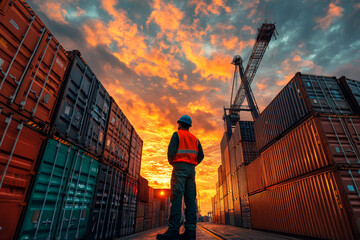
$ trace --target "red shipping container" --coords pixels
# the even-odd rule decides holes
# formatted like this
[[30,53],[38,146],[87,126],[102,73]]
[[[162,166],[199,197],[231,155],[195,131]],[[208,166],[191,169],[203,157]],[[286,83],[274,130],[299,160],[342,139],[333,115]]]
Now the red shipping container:
[[360,210],[359,205],[360,199],[358,187],[360,183],[360,177],[359,170],[344,170],[331,170],[311,175],[308,175],[300,179],[290,181],[277,185],[262,192],[249,196],[251,216],[251,224],[252,228],[281,232],[309,237],[327,239],[360,239],[359,228],[356,223],[360,221]]
[[26,197],[32,177],[34,174],[34,169],[41,149],[46,137],[29,127],[26,118],[10,109],[5,106],[0,106],[0,178],[0,213],[1,211],[0,225],[2,229],[0,232],[0,239],[12,239],[21,214],[22,210],[26,205]]
[[[264,168],[264,159],[261,154],[259,157],[255,159],[252,163],[247,166],[246,167],[246,178],[248,189],[248,191],[249,195],[259,191],[261,191],[265,189]],[[242,197],[242,195],[239,196]]]
[[35,122],[42,124],[44,128],[50,123],[56,104],[66,70],[69,61],[66,52],[40,19],[34,13],[30,7],[23,1],[18,1],[3,0],[0,5],[0,33],[0,101],[9,103],[11,107],[19,111],[28,118],[33,118]]
[[358,134],[360,133],[360,119],[354,118],[324,117],[312,117],[306,121],[262,152],[260,157],[250,164],[260,164],[261,166],[253,166],[248,168],[248,184],[250,193],[259,189],[254,189],[257,184],[254,180],[260,181],[259,169],[263,169],[263,177],[265,181],[265,186],[267,187],[333,164],[344,165],[359,165],[360,161],[359,145],[360,139]]

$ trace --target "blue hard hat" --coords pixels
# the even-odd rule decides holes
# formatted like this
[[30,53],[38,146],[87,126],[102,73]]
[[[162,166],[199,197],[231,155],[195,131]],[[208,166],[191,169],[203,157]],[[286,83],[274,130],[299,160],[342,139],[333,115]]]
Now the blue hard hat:
[[181,116],[179,120],[178,119],[177,123],[182,122],[187,124],[191,126],[192,126],[192,121],[190,117],[191,116],[186,115],[182,115],[184,116]]

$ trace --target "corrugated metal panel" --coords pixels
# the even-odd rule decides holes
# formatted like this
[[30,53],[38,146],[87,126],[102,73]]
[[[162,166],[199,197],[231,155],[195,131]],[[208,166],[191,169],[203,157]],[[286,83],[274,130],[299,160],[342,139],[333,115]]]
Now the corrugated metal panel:
[[240,198],[245,196],[248,195],[248,190],[247,175],[246,173],[247,167],[243,166],[241,166],[238,171],[238,176],[239,194]]
[[254,193],[265,189],[264,162],[263,164],[264,159],[262,155],[261,155],[250,164],[246,167],[246,175],[248,191],[249,195]]
[[84,132],[84,146],[87,151],[99,157],[103,152],[104,148],[104,144],[110,111],[111,100],[109,94],[100,82],[97,83],[94,89],[88,111],[89,117],[85,117],[89,119],[89,120],[86,124]]
[[1,6],[2,16],[0,20],[0,38],[2,44],[0,50],[0,101],[9,103],[15,109],[35,122],[43,124],[43,127],[47,132],[58,97],[68,63],[67,54],[57,40],[45,26],[38,16],[34,14],[26,4],[21,1],[13,1],[5,0]]
[[242,227],[242,222],[241,209],[240,198],[236,198],[238,199],[234,200],[234,214],[235,226],[240,227]]
[[88,109],[91,105],[92,96],[93,90],[96,86],[98,82],[97,78],[90,68],[81,57],[79,51],[73,51],[71,54],[71,62],[69,66],[69,70],[66,76],[64,85],[59,103],[55,112],[52,132],[57,134],[66,139],[74,144],[84,147],[84,135],[86,134],[85,127],[88,123],[90,115],[87,114]]
[[[220,145],[221,152],[224,152],[226,147],[228,144],[228,136],[227,132],[224,132]],[[221,164],[224,165],[224,163]]]
[[225,169],[225,175],[228,176],[226,175],[230,174],[230,164],[229,147],[228,145],[225,149],[224,153],[223,151],[224,157],[224,165],[223,165]]
[[88,226],[87,237],[89,239],[99,239],[112,237],[117,235],[121,216],[120,215],[120,210],[122,201],[122,197],[125,178],[123,172],[119,170],[108,165],[102,163],[100,169],[94,201]]
[[247,228],[251,228],[252,226],[250,212],[249,198],[247,194],[246,196],[241,197],[240,201],[241,207],[242,225],[242,227]]
[[[254,160],[259,164],[263,165],[264,171],[265,186],[270,186],[307,173],[333,164],[348,165],[355,165],[360,163],[360,155],[354,142],[351,135],[356,134],[356,126],[360,131],[360,124],[359,119],[334,117],[312,117],[306,121],[265,150],[261,155],[262,160]],[[249,189],[255,190],[259,188],[252,185],[257,183],[249,179]],[[254,175],[259,167],[255,166],[248,168],[254,170],[248,175]],[[353,134],[349,134],[347,128],[349,128]],[[252,178],[255,181],[260,179]]]
[[108,121],[108,125],[105,143],[103,158],[105,161],[125,171],[128,167],[129,156],[130,146],[130,141],[127,137],[127,121],[126,117],[113,99],[112,100],[111,105],[111,109]]
[[37,163],[38,156],[45,141],[46,137],[30,128],[26,125],[26,119],[22,116],[9,108],[0,104],[0,191],[0,210],[1,214],[0,223],[1,228],[0,235],[0,239],[12,239],[22,211],[25,206],[26,196],[29,190],[30,183],[34,173],[34,169]]
[[142,217],[137,217],[136,220],[135,229],[135,233],[140,232],[144,230],[144,218]]
[[335,77],[329,77],[310,75],[305,75],[298,72],[293,79],[288,83],[258,117],[254,123],[254,127],[255,131],[257,148],[259,152],[263,151],[270,143],[281,136],[288,130],[298,123],[312,112],[327,114],[348,115],[354,114],[341,91],[340,86],[338,85]]
[[228,212],[229,216],[229,225],[234,226],[235,226],[235,219],[234,210],[229,210],[229,214]]
[[355,144],[355,151],[356,149],[360,151],[360,118],[345,118],[344,120],[346,123],[347,129],[349,133],[350,136],[349,136],[353,141],[354,146]]
[[140,176],[141,161],[142,153],[143,142],[139,136],[136,132],[134,128],[132,128],[131,146],[130,151],[129,165],[129,169],[128,170],[130,175],[136,179]]
[[44,152],[26,212],[20,233],[19,238],[23,239],[28,238],[55,238],[64,239],[66,235],[68,238],[82,238],[85,233],[89,217],[100,164],[93,158],[85,152],[63,141],[61,142],[50,139]]
[[[359,234],[358,230],[353,228],[355,220],[353,214],[348,213],[347,206],[350,199],[352,209],[356,214],[356,220],[358,220],[358,203],[360,199],[358,194],[359,190],[355,184],[359,179],[359,174],[357,170],[353,171],[357,176],[349,178],[350,173],[348,170],[339,172],[330,171],[310,176],[274,187],[254,195],[250,196],[251,223],[253,228],[275,231],[310,237],[332,239],[359,239]],[[349,190],[345,192],[339,181],[343,182],[344,188]],[[300,218],[302,224],[298,224]]]
[[240,197],[239,192],[238,174],[237,170],[234,174],[233,173],[231,177],[232,187],[233,197],[234,199],[238,199]]
[[229,153],[230,169],[230,174],[231,174],[236,171],[237,168],[236,163],[235,149],[235,145],[232,143],[234,142],[233,138],[231,138],[229,144]]
[[347,99],[349,104],[352,108],[354,112],[355,113],[359,115],[360,115],[360,81],[356,80],[347,79],[345,76],[342,76],[338,81],[339,85],[340,85],[343,92]]
[[124,194],[124,198],[121,213],[121,223],[120,227],[119,236],[123,236],[128,235],[134,233],[135,228],[136,207],[138,191],[138,181],[129,175],[126,175],[125,187]]
[[148,180],[140,176],[138,180],[139,185],[138,198],[138,202],[149,202],[149,191]]

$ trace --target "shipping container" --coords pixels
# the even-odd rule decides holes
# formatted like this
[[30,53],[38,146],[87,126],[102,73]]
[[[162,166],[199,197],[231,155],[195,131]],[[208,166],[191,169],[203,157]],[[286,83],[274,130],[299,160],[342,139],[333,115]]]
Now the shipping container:
[[250,164],[253,160],[255,160],[258,155],[256,148],[256,142],[242,141],[235,146],[235,155],[236,159],[235,160],[236,164],[236,168],[244,164],[246,165]]
[[154,198],[153,203],[153,215],[152,228],[160,227],[159,226],[159,221],[160,209],[161,201],[158,199]]
[[69,65],[69,69],[65,77],[65,81],[61,96],[53,118],[52,127],[52,134],[55,134],[81,147],[84,147],[84,139],[87,132],[86,126],[89,125],[90,115],[86,113],[91,107],[94,90],[98,83],[97,78],[88,65],[81,56],[79,51],[75,50],[69,53],[71,61]]
[[243,166],[241,166],[238,171],[237,174],[238,183],[239,189],[239,194],[240,198],[241,198],[248,195],[248,188],[247,175],[246,173],[247,167]]
[[288,83],[263,111],[254,123],[254,127],[256,139],[257,150],[261,152],[273,142],[299,123],[312,113],[328,114],[333,115],[354,115],[354,114],[340,88],[335,77],[331,77],[308,75],[297,73],[293,79]]
[[229,154],[230,170],[230,174],[234,173],[235,172],[237,168],[236,163],[235,146],[233,143],[234,142],[233,138],[231,138],[229,144]]
[[41,153],[46,137],[38,132],[37,126],[32,127],[29,123],[26,118],[4,105],[0,104],[0,171],[1,175],[0,184],[0,211],[2,216],[0,219],[1,232],[0,230],[0,239],[12,239],[15,233],[16,227],[20,219],[21,213],[26,205],[27,196],[38,160],[39,155]]
[[237,123],[233,133],[234,143],[235,145],[239,143],[241,141],[251,142],[255,142],[255,135],[254,130],[253,121],[239,121]]
[[136,233],[143,231],[144,231],[144,218],[142,217],[136,217],[135,232]]
[[104,148],[104,144],[108,122],[110,106],[111,104],[110,96],[104,87],[100,82],[97,82],[94,89],[87,114],[90,115],[84,118],[90,120],[85,123],[84,138],[83,140],[84,144],[85,150],[97,156],[102,155]]
[[251,223],[253,228],[280,232],[316,238],[329,239],[360,239],[359,230],[356,224],[359,220],[359,204],[360,199],[359,194],[360,175],[358,169],[344,169],[340,170],[330,170],[320,173],[304,176],[303,178],[289,181],[283,184],[275,186],[257,194],[250,196]]
[[229,144],[225,149],[224,153],[223,151],[224,157],[224,162],[223,167],[224,165],[225,174],[226,176],[230,174],[231,170],[230,172],[230,155]]
[[121,216],[120,215],[121,206],[123,198],[122,198],[125,181],[125,177],[122,171],[103,163],[102,162],[100,169],[99,176],[97,182],[97,187],[95,193],[94,201],[91,212],[87,233],[87,239],[100,239],[114,237],[118,235],[119,224]]
[[4,0],[0,5],[0,40],[1,45],[0,52],[0,101],[9,104],[12,108],[40,125],[47,132],[59,95],[69,61],[66,52],[40,19],[24,1],[14,1]]
[[266,175],[264,168],[264,159],[263,155],[260,155],[260,156],[247,166],[246,167],[246,171],[245,169],[246,175],[247,187],[249,195],[263,190],[265,189],[265,173]]
[[240,198],[236,198],[238,199],[234,199],[234,219],[235,223],[234,223],[236,227],[242,227],[242,222],[241,207]]
[[235,173],[231,175],[232,191],[233,195],[233,199],[238,199],[240,197],[239,192],[239,188],[238,175],[238,171],[235,172]]
[[146,219],[144,219],[144,230],[148,230],[151,229],[152,223],[152,219],[150,218]]
[[345,96],[348,101],[348,102],[355,114],[360,115],[360,81],[358,80],[353,80],[349,79],[344,76],[343,76],[337,80],[342,89]]
[[[359,146],[355,141],[359,142],[360,137],[353,135],[360,133],[360,118],[348,118],[324,116],[318,117],[313,116],[294,129],[261,153],[260,157],[254,161],[255,166],[248,165],[248,184],[250,193],[265,187],[271,186],[279,183],[333,164],[342,165],[360,165],[360,157]],[[259,177],[260,169],[264,170]]]
[[124,195],[121,213],[121,223],[120,227],[119,236],[124,236],[129,235],[134,233],[135,229],[136,211],[136,207],[138,192],[138,181],[128,174],[127,173],[126,178],[124,191]]
[[247,195],[240,198],[241,212],[242,223],[242,227],[247,228],[252,228],[251,222],[250,207],[249,199],[248,195]]
[[111,99],[111,109],[108,122],[108,126],[107,130],[106,139],[103,157],[104,160],[125,171],[128,167],[129,156],[130,146],[130,138],[131,126],[129,122],[117,104],[114,99]]
[[218,168],[218,183],[221,184],[222,182],[221,175],[222,177],[222,166],[221,164]]
[[[227,132],[224,132],[220,145],[221,152],[224,152],[226,147],[228,144],[229,139],[228,134]],[[222,165],[224,166],[223,162]]]
[[136,179],[138,179],[140,175],[141,163],[142,152],[143,142],[140,137],[136,132],[134,128],[132,129],[131,140],[130,154],[129,163],[129,168],[128,170],[130,175]]
[[139,191],[138,192],[138,201],[141,202],[145,202],[145,203],[149,202],[149,191],[148,180],[140,176],[138,180]]
[[48,238],[53,239],[75,239],[82,238],[85,233],[89,218],[100,164],[95,158],[82,150],[77,148],[69,143],[62,140],[49,139],[36,176],[35,182],[27,207],[25,215],[19,235],[19,239],[33,239],[37,238],[44,239]]

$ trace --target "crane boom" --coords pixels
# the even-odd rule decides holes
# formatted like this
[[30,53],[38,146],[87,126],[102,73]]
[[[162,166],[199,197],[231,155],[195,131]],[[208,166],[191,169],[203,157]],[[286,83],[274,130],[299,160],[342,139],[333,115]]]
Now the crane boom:
[[[249,61],[244,74],[241,77],[241,70],[240,75],[242,80],[234,100],[231,105],[230,109],[236,110],[240,109],[243,102],[246,97],[250,105],[254,105],[254,111],[258,113],[253,113],[253,117],[259,114],[256,103],[251,90],[250,86],[252,82],[263,57],[267,47],[275,31],[275,25],[271,23],[263,23],[260,29],[258,29],[258,33],[256,39]],[[242,68],[242,63],[241,66],[240,69]],[[254,102],[253,104],[250,102]]]

